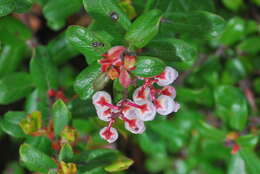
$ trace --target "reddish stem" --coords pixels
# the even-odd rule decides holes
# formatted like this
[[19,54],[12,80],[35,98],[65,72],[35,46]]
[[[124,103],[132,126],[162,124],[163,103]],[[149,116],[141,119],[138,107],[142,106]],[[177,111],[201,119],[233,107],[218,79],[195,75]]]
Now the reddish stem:
[[132,102],[128,101],[127,100],[126,104],[133,107],[140,109],[144,109],[143,108],[142,106]]

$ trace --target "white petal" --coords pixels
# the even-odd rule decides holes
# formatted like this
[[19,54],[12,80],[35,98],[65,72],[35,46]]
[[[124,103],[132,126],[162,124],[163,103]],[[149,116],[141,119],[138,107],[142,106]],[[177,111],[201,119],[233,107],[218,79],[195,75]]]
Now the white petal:
[[165,78],[157,78],[158,82],[156,83],[161,86],[166,86],[172,83],[176,80],[178,76],[178,72],[176,70],[169,66],[167,66],[164,71],[165,73]]
[[181,107],[179,103],[175,102],[174,103],[174,107],[173,112],[177,112],[180,108]]
[[150,121],[154,119],[156,115],[156,109],[153,103],[149,101],[145,101],[138,103],[138,104],[142,106],[145,105],[146,105],[147,109],[148,110],[143,110],[139,109],[140,113],[138,116],[139,119],[143,121]]
[[[174,87],[170,86],[165,86],[162,90],[162,95],[166,95],[172,98],[173,100],[176,96],[176,91]],[[171,94],[167,95],[169,94],[164,94],[163,91],[166,91]]]
[[104,91],[99,91],[95,93],[92,97],[92,102],[97,110],[106,110],[110,107],[100,105],[99,103],[98,105],[98,101],[102,98],[100,97],[105,97],[103,98],[107,101],[106,102],[111,104],[112,102],[112,100],[110,94]]
[[107,127],[105,127],[101,129],[99,134],[100,134],[101,137],[110,143],[111,143],[115,142],[118,138],[118,133],[116,129],[112,127],[110,128],[110,132],[113,134],[108,138],[104,135],[103,134],[106,130],[107,132]]
[[99,119],[105,121],[110,121],[111,119],[112,113],[110,112],[109,111],[108,115],[106,111],[108,110],[97,110],[97,114]]
[[145,88],[144,92],[143,90],[144,94],[144,97],[140,97],[140,95],[138,95],[141,91],[142,93],[142,87],[140,87],[136,89],[133,94],[133,99],[135,103],[139,103],[144,101],[147,100],[151,101],[150,93],[150,89],[149,88]]
[[125,124],[125,128],[131,132],[135,134],[141,134],[145,131],[145,127],[144,122],[138,119],[136,119],[135,125],[130,125],[129,122],[126,121]]
[[164,95],[159,96],[157,99],[158,104],[159,102],[160,107],[157,106],[157,112],[161,115],[167,115],[173,112],[174,110],[175,103],[171,97]]

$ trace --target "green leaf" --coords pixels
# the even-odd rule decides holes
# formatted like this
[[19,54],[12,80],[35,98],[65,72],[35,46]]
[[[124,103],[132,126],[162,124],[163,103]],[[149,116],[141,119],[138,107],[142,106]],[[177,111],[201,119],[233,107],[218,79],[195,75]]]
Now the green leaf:
[[163,19],[164,19],[160,27],[162,32],[168,32],[170,37],[172,33],[176,34],[176,33],[185,35],[185,36],[194,38],[195,39],[205,39],[207,40],[214,39],[220,36],[220,35],[223,31],[225,25],[225,21],[220,16],[204,11],[195,11],[197,12],[181,13],[172,13],[164,15]]
[[63,161],[67,162],[71,160],[72,159],[74,154],[73,151],[72,147],[68,144],[64,144],[61,149],[59,153],[59,161]]
[[255,43],[259,43],[260,41],[260,37],[254,36],[256,37],[251,37],[244,40],[237,46],[237,49],[244,52],[252,54],[256,54],[260,52],[260,45]]
[[245,161],[243,159],[240,154],[241,153],[238,153],[232,156],[230,161],[229,164],[228,170],[228,174],[247,174]]
[[28,11],[32,6],[32,0],[15,0],[15,5],[16,9],[15,7],[15,12],[20,13],[24,13]]
[[225,65],[225,69],[222,74],[222,82],[225,84],[234,84],[240,81],[240,80],[245,78],[247,74],[246,68],[245,67],[240,59],[228,59]]
[[[91,64],[92,63],[97,61],[97,60],[102,57],[100,56],[104,53],[111,47],[110,44],[100,37],[94,32],[93,31],[89,31],[89,29],[83,27],[77,26],[71,26],[67,29],[66,33],[66,37],[69,42],[71,45],[85,56],[87,63]],[[97,46],[95,45],[96,43],[97,45]]]
[[226,8],[227,8],[233,11],[237,11],[243,7],[244,3],[243,4],[243,0],[222,0],[222,1]]
[[58,87],[58,70],[53,63],[45,47],[38,47],[35,52],[36,52],[34,56],[32,58],[30,64],[30,73],[33,79],[35,85],[41,90],[47,91],[49,89],[57,89]]
[[79,94],[80,98],[84,100],[85,100],[91,97],[95,90],[94,89],[93,82],[94,84],[95,79],[99,76],[100,72],[100,65],[97,63],[95,63],[88,67],[83,70],[77,77],[74,84],[74,88],[77,94]]
[[217,115],[223,119],[223,121],[224,121],[228,122],[230,126],[234,129],[240,130],[240,131],[244,129],[246,125],[247,121],[248,111],[247,102],[244,96],[239,89],[236,88],[232,86],[220,86],[215,89],[214,94],[216,106]]
[[24,165],[31,171],[43,172],[47,173],[49,169],[57,167],[55,163],[50,157],[28,144],[22,144],[19,150],[20,158]]
[[259,174],[260,172],[260,160],[256,153],[250,148],[243,148],[243,147],[239,150],[238,154],[242,157],[245,162],[247,170],[250,174]]
[[258,140],[258,136],[253,135],[251,134],[247,134],[249,135],[245,135],[238,137],[237,142],[239,145],[240,146],[244,148],[253,148],[251,149],[255,148],[256,144],[257,146]]
[[151,40],[156,36],[159,31],[159,26],[162,14],[161,11],[157,10],[152,10],[150,11],[145,13],[137,18],[131,26],[125,36],[125,40],[127,40],[130,45],[130,46],[134,46],[138,48],[141,48],[148,44],[150,40]]
[[75,49],[73,48],[71,44],[70,45],[67,39],[66,40],[66,36],[65,32],[63,32],[54,39],[48,43],[47,47],[48,49],[49,54],[50,54],[52,59],[56,64],[60,64],[65,62],[74,57],[78,55],[80,53]]
[[173,39],[159,38],[155,38],[148,44],[144,51],[145,51],[144,54],[151,56],[159,56],[164,60],[173,61],[177,61],[184,62],[188,64],[192,65],[194,61],[197,57],[197,50],[195,47],[184,41],[179,39]]
[[203,121],[200,121],[198,127],[199,132],[205,137],[210,139],[214,141],[223,142],[224,142],[226,137],[226,133],[225,132],[214,127]]
[[161,9],[164,13],[179,12],[186,12],[197,11],[202,10],[209,11],[213,12],[215,8],[214,5],[214,1],[212,0],[198,0],[194,1],[188,0],[171,0],[167,1],[157,0],[156,5],[155,3],[155,8]]
[[244,37],[246,33],[245,32],[246,28],[245,25],[245,21],[241,18],[237,17],[233,17],[235,18],[230,19],[227,24],[223,33],[220,38],[220,42],[226,45],[231,45],[240,40]]
[[122,98],[124,97],[126,90],[128,94],[132,94],[130,93],[134,90],[134,86],[130,85],[127,89],[122,86],[119,81],[119,79],[115,79],[113,82],[113,99],[115,103],[116,101],[116,103],[120,101],[122,99],[124,99]]
[[54,126],[54,132],[57,137],[65,127],[66,126],[67,126],[71,118],[71,116],[70,112],[67,107],[65,103],[61,100],[57,100],[53,105],[52,109],[52,113]]
[[18,73],[13,73],[6,76],[0,79],[0,104],[8,104],[18,100],[28,95],[32,90],[33,85],[32,84],[32,80],[30,75],[26,73],[20,72]]
[[49,108],[49,100],[46,91],[41,91],[38,89],[36,89],[29,95],[28,96],[25,103],[25,109],[26,113],[31,113],[35,111],[41,111],[43,118],[44,121],[46,121],[48,120]]
[[[50,0],[44,5],[43,12],[43,13],[48,22],[48,26],[54,30],[58,30],[65,26],[66,18],[71,15],[80,10],[82,4],[82,0]],[[57,10],[58,9],[60,10]]]
[[107,166],[104,167],[105,171],[110,172],[117,172],[125,170],[129,168],[134,162],[134,161],[126,157],[122,156],[120,157],[116,160],[116,161],[111,164]]
[[7,15],[12,12],[15,8],[15,0],[1,0],[0,5],[0,17],[6,16]]
[[10,16],[6,16],[6,17],[1,18],[0,23],[0,39],[3,43],[12,45],[16,46],[21,45],[25,46],[26,45],[26,41],[30,39],[32,36],[32,31],[24,24],[19,20],[15,18]]
[[[128,18],[127,14],[122,11],[116,1],[112,0],[94,0],[96,1],[90,0],[83,0],[83,3],[84,7],[88,14],[90,14],[94,19],[98,21],[102,21],[104,23],[108,23],[111,25],[115,25],[115,23],[117,23],[121,25],[125,30],[128,30],[131,24],[130,20]],[[114,19],[112,18],[115,17]]]
[[213,106],[214,102],[214,100],[213,91],[209,88],[205,87],[201,89],[191,89],[182,87],[177,89],[178,93],[177,98],[178,96],[177,100],[183,102],[187,103],[188,102],[196,103],[201,104],[207,106]]
[[6,113],[0,123],[1,128],[3,131],[11,136],[16,137],[24,137],[25,135],[23,131],[20,127],[19,125],[20,121],[26,117],[26,114],[24,112],[10,111]]
[[138,58],[137,56],[136,68],[132,72],[134,75],[142,77],[152,77],[158,75],[163,72],[164,69],[166,65],[165,64],[162,60],[159,59],[154,57],[144,56],[139,56]]
[[22,45],[3,45],[3,47],[1,51],[0,52],[0,77],[1,77],[15,71],[17,69],[21,62],[25,57],[24,55],[25,51],[25,47]]
[[46,154],[52,154],[50,153],[54,150],[51,148],[50,149],[51,145],[51,140],[48,138],[44,136],[40,136],[34,137],[36,136],[28,136],[27,138],[26,136],[26,140],[25,143],[28,144],[42,152]]

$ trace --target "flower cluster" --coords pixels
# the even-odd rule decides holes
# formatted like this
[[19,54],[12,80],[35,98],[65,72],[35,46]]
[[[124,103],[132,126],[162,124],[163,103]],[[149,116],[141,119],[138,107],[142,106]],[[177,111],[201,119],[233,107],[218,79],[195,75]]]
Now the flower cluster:
[[106,72],[110,79],[113,80],[119,78],[120,83],[126,88],[130,85],[131,81],[131,77],[130,76],[129,71],[134,70],[135,66],[136,58],[135,56],[128,52],[126,48],[122,46],[116,46],[112,48],[106,53],[101,56],[105,57],[98,62],[101,64],[101,70],[102,72]]
[[[101,137],[106,140],[110,143],[113,143],[118,138],[118,134],[116,129],[112,127],[113,123],[119,118],[124,121],[125,127],[126,129],[135,134],[140,134],[145,131],[145,127],[144,122],[153,120],[157,113],[161,115],[167,115],[173,112],[177,112],[180,107],[178,103],[174,101],[176,94],[175,88],[169,85],[177,78],[178,74],[176,70],[170,67],[166,67],[164,71],[160,75],[150,78],[139,78],[144,81],[143,85],[135,90],[133,94],[133,100],[128,99],[124,99],[118,102],[116,105],[112,104],[112,98],[107,92],[103,91],[99,91],[94,94],[92,98],[92,101],[97,111],[98,118],[109,123],[108,126],[101,129],[100,134]],[[155,82],[158,86],[162,86],[162,89],[158,89],[154,87]]]

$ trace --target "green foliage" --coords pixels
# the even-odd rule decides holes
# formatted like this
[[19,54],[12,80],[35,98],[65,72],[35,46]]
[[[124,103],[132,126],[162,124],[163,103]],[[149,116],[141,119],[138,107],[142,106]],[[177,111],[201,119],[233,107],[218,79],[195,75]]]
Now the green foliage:
[[[260,1],[228,0],[65,0],[0,0],[0,106],[1,110],[0,133],[1,143],[8,135],[7,147],[3,147],[2,151],[12,152],[9,159],[21,159],[17,161],[4,160],[3,164],[6,168],[3,173],[23,174],[27,171],[46,174],[105,174],[109,173],[200,174],[260,174],[259,139],[260,80],[259,75],[260,60],[259,11]],[[103,105],[116,111],[118,101],[133,101],[134,90],[142,85],[149,85],[151,78],[154,82],[150,98],[155,98],[162,92],[158,80],[167,65],[174,68],[178,71],[179,76],[173,84],[177,94],[175,101],[180,103],[181,109],[166,116],[157,114],[153,121],[145,122],[145,132],[139,135],[131,134],[125,130],[126,117],[115,121],[104,122],[97,119],[105,111],[93,105],[92,97],[95,92],[103,90],[111,95],[112,101]],[[118,131],[119,140],[110,146],[100,138],[100,129],[111,124]],[[126,50],[114,50],[115,46],[123,46]],[[121,117],[113,111],[113,118]],[[19,144],[19,154],[14,153]],[[144,107],[138,104],[139,109]]]

